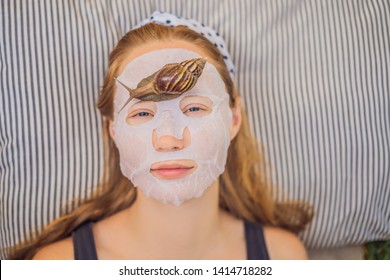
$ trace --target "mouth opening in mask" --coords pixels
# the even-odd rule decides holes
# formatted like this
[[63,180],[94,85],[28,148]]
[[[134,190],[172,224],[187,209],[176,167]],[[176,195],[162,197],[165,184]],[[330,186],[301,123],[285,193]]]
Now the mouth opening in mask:
[[193,173],[197,169],[197,165],[195,161],[191,160],[186,160],[171,160],[158,162],[151,165],[150,172],[155,178],[162,180],[171,180],[183,178]]

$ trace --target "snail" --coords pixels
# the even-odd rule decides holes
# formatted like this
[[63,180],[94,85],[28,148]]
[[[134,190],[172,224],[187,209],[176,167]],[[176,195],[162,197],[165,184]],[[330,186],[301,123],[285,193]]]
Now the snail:
[[134,98],[144,101],[153,101],[157,102],[176,98],[194,87],[198,79],[202,74],[206,61],[204,58],[196,58],[177,63],[172,63],[166,65],[153,74],[143,79],[138,83],[137,88],[133,89],[128,87],[116,78],[114,79],[128,91],[130,96],[125,105],[121,108],[119,112]]

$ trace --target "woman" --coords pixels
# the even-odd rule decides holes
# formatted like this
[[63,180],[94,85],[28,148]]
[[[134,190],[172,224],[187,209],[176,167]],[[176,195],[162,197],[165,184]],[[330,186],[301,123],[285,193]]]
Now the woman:
[[[303,259],[307,257],[303,245],[293,232],[300,232],[311,219],[311,214],[305,204],[276,204],[270,196],[270,184],[265,178],[262,159],[257,150],[257,144],[251,136],[245,115],[241,112],[240,99],[233,85],[230,69],[225,64],[226,57],[208,39],[184,26],[169,27],[153,23],[148,23],[130,32],[123,37],[110,55],[109,64],[98,105],[103,116],[107,159],[101,187],[95,197],[87,201],[73,212],[57,220],[46,228],[41,235],[14,251],[12,258],[23,259],[186,259]],[[170,67],[178,67],[173,73],[183,78],[184,72],[178,69],[180,63],[188,70],[192,67],[202,68],[199,76],[191,79],[191,86],[181,86],[182,91],[173,90],[170,96],[165,92],[160,93],[157,88],[158,74]],[[149,91],[144,99],[142,87],[147,87]],[[190,78],[180,80],[186,84]]]

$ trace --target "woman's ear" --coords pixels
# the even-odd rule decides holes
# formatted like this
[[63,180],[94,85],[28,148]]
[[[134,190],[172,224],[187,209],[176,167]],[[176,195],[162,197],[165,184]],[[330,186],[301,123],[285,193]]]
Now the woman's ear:
[[233,108],[232,109],[231,108],[233,117],[232,119],[232,123],[230,127],[230,140],[233,140],[234,138],[237,134],[241,126],[242,119],[241,110],[241,100],[239,96],[238,95],[235,99],[235,104]]

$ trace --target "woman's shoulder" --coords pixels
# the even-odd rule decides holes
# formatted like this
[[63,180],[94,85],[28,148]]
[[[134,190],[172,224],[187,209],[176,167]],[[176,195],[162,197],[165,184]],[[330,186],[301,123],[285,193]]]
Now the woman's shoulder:
[[74,258],[74,253],[72,237],[69,237],[62,240],[53,243],[46,246],[41,249],[34,255],[33,260],[73,260]]
[[277,259],[281,260],[292,259],[306,259],[308,258],[306,250],[303,244],[297,235],[289,231],[276,227],[264,226],[264,236],[267,246],[268,252],[270,259]]

